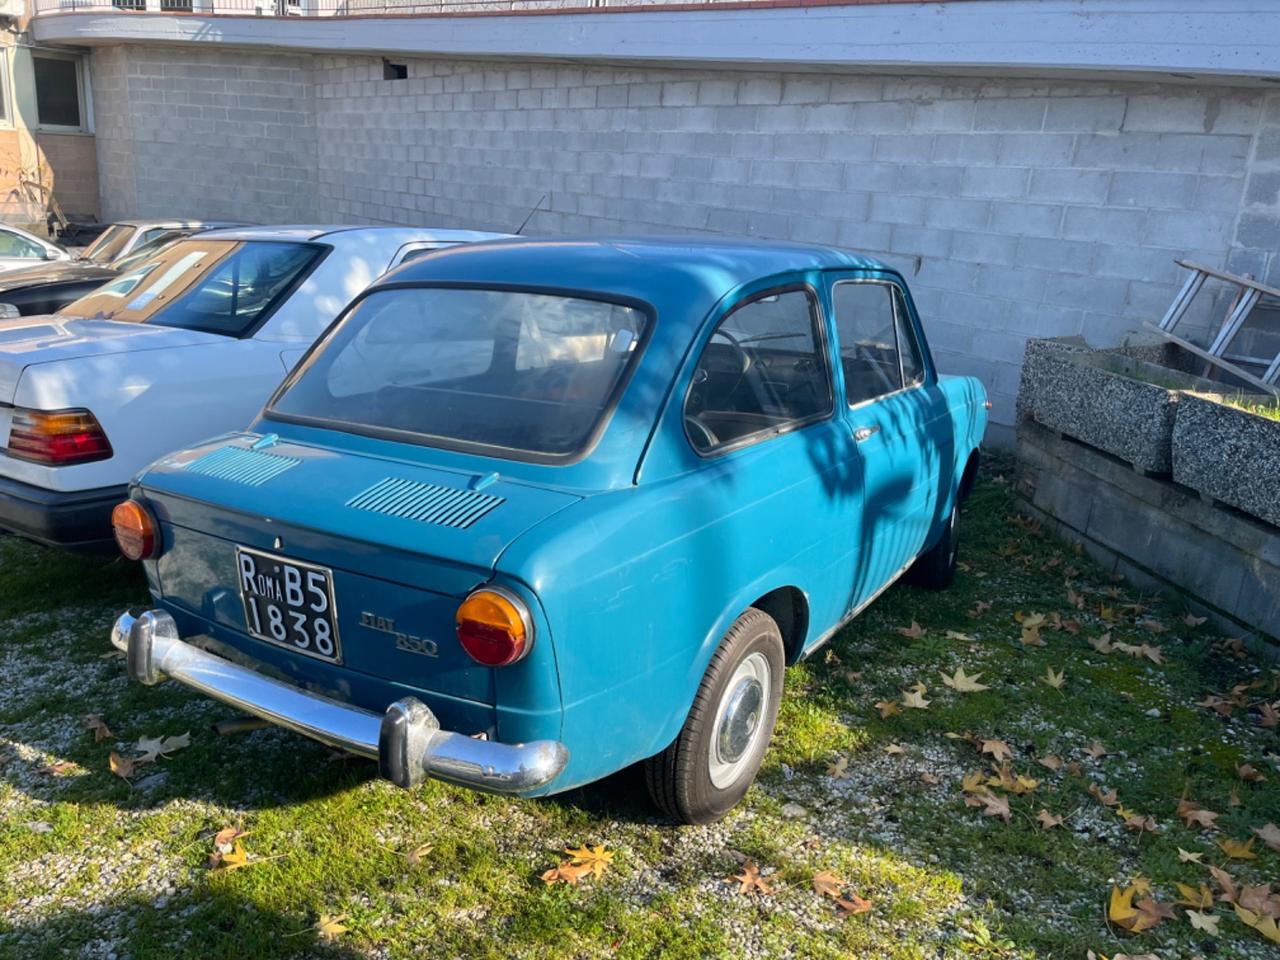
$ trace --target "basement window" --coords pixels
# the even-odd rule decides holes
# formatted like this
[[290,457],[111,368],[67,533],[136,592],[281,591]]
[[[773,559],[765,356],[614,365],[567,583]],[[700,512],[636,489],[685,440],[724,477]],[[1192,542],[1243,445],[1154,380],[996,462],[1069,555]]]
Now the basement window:
[[40,129],[61,130],[83,130],[85,125],[82,61],[79,57],[53,54],[32,55],[35,87],[37,122]]
[[383,80],[402,80],[407,79],[407,64],[394,63],[385,59],[383,61]]

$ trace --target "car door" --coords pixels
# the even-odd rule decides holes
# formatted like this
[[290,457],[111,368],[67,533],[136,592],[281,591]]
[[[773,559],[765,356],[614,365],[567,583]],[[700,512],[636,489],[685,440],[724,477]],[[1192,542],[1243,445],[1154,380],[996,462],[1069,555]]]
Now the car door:
[[937,462],[932,441],[940,398],[930,386],[933,378],[922,350],[904,286],[892,275],[863,272],[831,275],[829,294],[836,332],[840,377],[843,387],[843,418],[862,460],[864,500],[859,561],[853,593],[856,605],[865,604],[915,560],[928,537],[937,500]]

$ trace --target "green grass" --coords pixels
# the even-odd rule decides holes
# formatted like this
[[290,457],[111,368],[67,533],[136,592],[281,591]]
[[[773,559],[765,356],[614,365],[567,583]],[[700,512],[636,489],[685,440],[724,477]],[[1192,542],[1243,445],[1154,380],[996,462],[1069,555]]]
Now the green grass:
[[[134,568],[69,557],[10,540],[0,541],[0,673],[0,958],[99,957],[162,958],[409,957],[1084,957],[1086,952],[1260,958],[1274,950],[1220,903],[1221,936],[1197,934],[1182,915],[1136,937],[1108,925],[1103,914],[1111,884],[1145,876],[1162,902],[1177,897],[1173,884],[1209,882],[1206,867],[1179,861],[1178,848],[1202,853],[1206,863],[1228,864],[1215,842],[1280,819],[1276,730],[1258,725],[1256,704],[1279,697],[1270,667],[1235,654],[1208,625],[1188,626],[1181,610],[1131,590],[1016,515],[1006,484],[987,477],[963,516],[962,569],[952,590],[937,594],[897,585],[820,652],[789,672],[778,732],[757,784],[726,822],[706,828],[673,828],[656,818],[636,769],[559,797],[536,801],[498,799],[435,783],[405,793],[375,779],[373,766],[272,728],[224,739],[209,730],[228,710],[181,688],[132,685],[108,650],[106,631],[119,608],[146,600]],[[982,816],[963,802],[961,777],[991,768],[967,736],[1002,739],[1014,753],[1013,770],[1040,780],[1033,792],[1011,798],[1012,822]],[[193,743],[127,783],[108,772],[108,756],[144,736],[189,732]],[[609,872],[574,886],[544,886],[538,875],[585,842],[616,851]],[[235,823],[252,832],[243,841],[256,864],[228,874],[207,867],[212,832]],[[870,912],[844,919],[812,889],[812,876],[827,869],[874,903]],[[1134,834],[1087,793],[1095,781],[1159,825],[1157,833]],[[726,882],[745,858],[756,861],[772,881],[773,896],[741,896]],[[1183,793],[1221,814],[1217,833],[1193,833],[1174,814]],[[1165,664],[1097,652],[1086,641],[1106,631],[1115,642],[1158,646]],[[1078,632],[1045,626],[1043,647],[1022,645],[1016,613],[1079,621]],[[1275,878],[1280,856],[1257,843],[1258,859],[1228,866],[1243,883]],[[920,681],[930,706],[881,719],[875,702],[896,699]],[[1240,683],[1255,683],[1229,719],[1196,703],[1209,694],[1228,698]],[[988,691],[958,695],[940,680],[959,666],[980,675]],[[343,916],[348,932],[324,943],[313,929],[320,915]],[[96,744],[81,718],[100,712],[118,739]],[[1046,832],[1033,819],[1041,808],[1065,816],[1065,826]],[[1049,752],[1081,767],[1054,773],[1034,762]],[[1235,772],[1244,761],[1266,774],[1265,782],[1243,782]],[[1047,665],[1067,674],[1063,691],[1041,682]],[[62,777],[38,772],[54,760],[74,764]],[[1109,752],[1098,761],[1083,752],[1097,739]],[[926,631],[916,640],[899,635],[914,620]],[[405,854],[429,843],[416,866]],[[828,773],[844,757],[844,777]]]
[[1280,421],[1280,399],[1266,400],[1260,400],[1240,394],[1224,398],[1227,404],[1268,419]]

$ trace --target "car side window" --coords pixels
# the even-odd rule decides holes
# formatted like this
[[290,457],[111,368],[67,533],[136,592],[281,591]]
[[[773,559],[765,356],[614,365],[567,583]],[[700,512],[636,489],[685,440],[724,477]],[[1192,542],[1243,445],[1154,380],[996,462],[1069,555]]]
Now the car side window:
[[900,291],[895,285],[882,282],[840,281],[833,289],[833,302],[847,402],[855,405],[923,381],[923,364]]
[[4,231],[0,231],[0,256],[7,257],[34,258],[43,256],[43,248],[21,236]]
[[684,407],[684,424],[690,442],[699,453],[710,453],[757,435],[761,439],[832,412],[831,378],[816,299],[808,290],[793,289],[759,296],[732,310],[715,328],[698,361]]

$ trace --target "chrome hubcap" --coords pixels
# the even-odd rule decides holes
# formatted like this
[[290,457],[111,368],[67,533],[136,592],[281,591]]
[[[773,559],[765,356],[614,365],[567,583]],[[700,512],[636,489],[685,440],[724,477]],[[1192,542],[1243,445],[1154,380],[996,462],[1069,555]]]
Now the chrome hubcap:
[[756,761],[764,743],[764,720],[769,698],[771,681],[768,660],[762,653],[756,652],[747,657],[736,669],[717,708],[713,728],[714,734],[709,760],[710,779],[717,788],[724,789],[736,782]]

